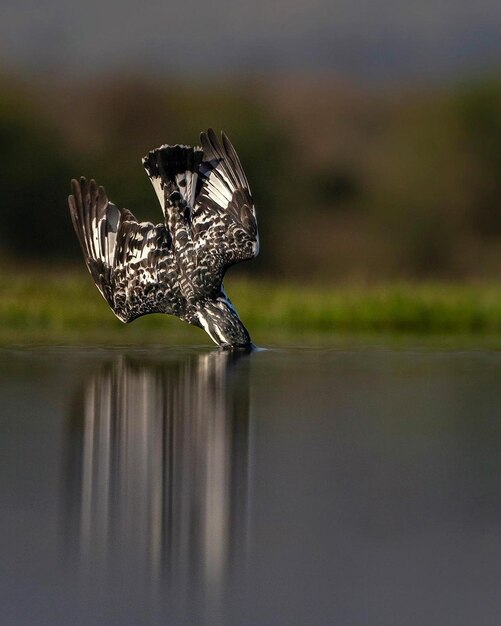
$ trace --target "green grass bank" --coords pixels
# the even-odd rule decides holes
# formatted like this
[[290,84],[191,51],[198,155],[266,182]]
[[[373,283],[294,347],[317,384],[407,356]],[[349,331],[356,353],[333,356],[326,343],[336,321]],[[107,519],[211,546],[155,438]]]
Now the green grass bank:
[[[337,286],[325,287],[288,284],[256,279],[246,280],[232,278],[227,281],[227,290],[254,338],[264,337],[268,339],[282,334],[325,336],[344,333],[355,334],[435,335],[501,336],[501,287],[484,284],[385,284],[370,286]],[[0,345],[27,343],[58,344],[97,344],[124,345],[146,343],[211,343],[203,332],[169,316],[161,315],[146,316],[129,325],[124,325],[115,318],[84,271],[60,275],[54,272],[7,272],[0,274]]]

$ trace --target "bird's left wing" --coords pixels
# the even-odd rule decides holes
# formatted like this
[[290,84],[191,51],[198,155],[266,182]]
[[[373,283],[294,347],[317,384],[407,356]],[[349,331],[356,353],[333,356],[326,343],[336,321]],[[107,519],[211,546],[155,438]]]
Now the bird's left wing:
[[254,258],[258,254],[259,244],[256,214],[248,182],[237,154],[229,140],[223,133],[220,141],[213,130],[209,129],[206,133],[201,133],[201,142],[203,150],[203,159],[199,167],[199,190],[191,214],[191,225],[197,258],[200,264],[205,265],[221,280],[227,268],[237,262]]
[[74,227],[81,244],[86,264],[99,290],[118,318],[125,322],[129,322],[145,314],[158,312],[177,313],[175,264],[170,251],[171,237],[165,225],[137,221],[130,211],[120,209],[110,202],[103,187],[98,187],[94,180],[88,181],[82,177],[80,181],[72,180],[72,193],[69,197],[69,205]]

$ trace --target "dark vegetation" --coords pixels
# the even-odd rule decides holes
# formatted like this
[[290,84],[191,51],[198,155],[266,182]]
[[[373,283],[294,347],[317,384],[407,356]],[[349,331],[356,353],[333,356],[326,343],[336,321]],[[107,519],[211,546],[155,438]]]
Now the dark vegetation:
[[81,264],[66,205],[70,177],[84,174],[105,185],[113,201],[132,210],[138,217],[160,221],[161,214],[139,158],[150,149],[164,142],[195,143],[201,128],[223,128],[235,144],[246,169],[258,208],[263,249],[259,260],[238,271],[257,272],[280,278],[299,278],[313,282],[385,279],[495,279],[501,275],[501,82],[487,79],[444,89],[414,91],[364,91],[324,80],[287,79],[210,84],[156,83],[132,77],[76,83],[41,83],[26,85],[4,76],[1,82],[0,119],[0,256],[5,262],[20,259],[25,263]]

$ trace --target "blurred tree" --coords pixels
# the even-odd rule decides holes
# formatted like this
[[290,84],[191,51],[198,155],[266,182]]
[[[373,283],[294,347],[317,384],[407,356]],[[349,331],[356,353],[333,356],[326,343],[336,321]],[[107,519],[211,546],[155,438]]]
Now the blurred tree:
[[25,259],[79,258],[78,245],[71,228],[66,202],[70,178],[83,174],[105,185],[111,199],[143,219],[161,221],[161,212],[139,159],[148,151],[165,142],[197,144],[199,131],[210,126],[226,132],[235,145],[249,179],[258,211],[262,248],[256,263],[239,265],[235,272],[262,271],[286,277],[294,275],[322,280],[349,277],[436,277],[496,275],[501,271],[501,81],[491,80],[449,89],[378,94],[320,84],[289,79],[282,90],[277,84],[242,81],[156,83],[150,78],[116,77],[82,83],[20,86],[4,80],[0,105],[0,199],[3,211],[0,232],[0,250]]
[[361,188],[361,182],[354,171],[351,170],[343,164],[332,164],[328,167],[325,166],[310,173],[310,181],[312,192],[312,201],[322,207],[327,207],[332,210],[339,211],[346,211],[354,208],[359,205],[355,201],[360,198]]
[[471,225],[484,238],[500,237],[501,233],[501,81],[491,80],[477,83],[464,87],[455,97],[454,105],[460,128],[461,149],[469,158],[467,175],[468,179],[469,213]]
[[14,98],[10,100],[3,98],[0,110],[0,195],[2,206],[2,219],[0,231],[0,244],[4,250],[23,259],[47,259],[69,255],[76,250],[73,232],[67,208],[67,196],[70,174],[63,140],[37,116],[36,111]]
[[453,275],[462,272],[454,245],[465,229],[465,215],[468,209],[464,191],[468,184],[464,179],[464,156],[459,149],[457,123],[448,97],[440,94],[421,99],[410,99],[400,105],[373,157],[371,182],[367,200],[373,202],[371,209],[371,219],[386,231],[388,245],[393,247],[400,274],[423,277]]

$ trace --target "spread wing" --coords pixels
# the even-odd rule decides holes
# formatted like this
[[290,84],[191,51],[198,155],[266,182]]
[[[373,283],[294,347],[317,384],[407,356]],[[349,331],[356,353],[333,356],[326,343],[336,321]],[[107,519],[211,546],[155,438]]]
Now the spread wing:
[[176,275],[173,258],[170,249],[172,241],[168,230],[164,224],[155,225],[147,222],[138,222],[131,212],[117,207],[109,201],[103,187],[98,187],[94,180],[88,181],[82,177],[80,181],[72,180],[72,193],[69,197],[69,205],[74,227],[81,244],[86,264],[99,290],[119,319],[129,322],[145,314],[158,312],[175,313],[180,305],[176,295]]
[[205,133],[200,134],[203,151],[203,160],[199,168],[199,178],[202,182],[192,210],[191,222],[197,257],[202,263],[207,256],[222,278],[227,268],[237,262],[254,258],[259,252],[259,243],[256,214],[248,182],[236,152],[229,140],[223,132],[221,142],[211,128]]
[[165,145],[151,152],[143,159],[143,163],[158,196],[165,216],[165,223],[172,235],[177,254],[183,254],[190,261],[202,289],[210,291],[215,287],[219,289],[226,269],[232,264],[255,257],[259,251],[258,233],[255,209],[247,180],[235,150],[225,135],[219,140],[213,130],[201,134],[202,148],[179,145],[173,146]]

